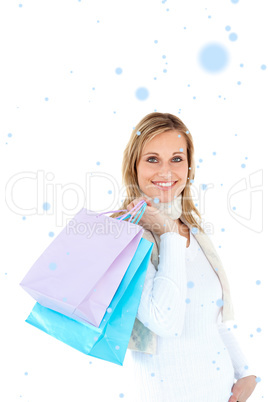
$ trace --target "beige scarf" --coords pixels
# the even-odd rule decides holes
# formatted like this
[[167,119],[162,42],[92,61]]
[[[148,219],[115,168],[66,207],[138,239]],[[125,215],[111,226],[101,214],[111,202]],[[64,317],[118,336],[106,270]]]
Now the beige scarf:
[[[234,320],[234,314],[229,285],[227,277],[219,257],[209,237],[205,233],[193,231],[191,232],[199,244],[215,272],[218,276],[222,287],[222,298],[223,302],[222,311],[222,322],[230,320]],[[157,354],[157,335],[145,327],[136,317],[128,347],[129,349],[146,353],[153,354]],[[181,194],[171,202],[167,203],[155,203],[155,201],[143,193],[141,194],[152,201],[152,206],[157,208],[175,220],[179,218],[191,230],[192,226],[187,222],[182,212],[181,198],[182,198]],[[144,228],[144,232],[142,237],[154,243],[151,258],[151,260],[156,270],[159,262],[158,257],[159,253],[160,237],[156,234]]]

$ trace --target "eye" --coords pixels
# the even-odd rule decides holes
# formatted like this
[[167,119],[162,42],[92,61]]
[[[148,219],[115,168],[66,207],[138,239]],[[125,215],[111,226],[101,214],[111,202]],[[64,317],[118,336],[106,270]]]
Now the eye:
[[[155,160],[157,159],[154,157],[149,157],[147,160],[149,163],[151,159],[152,161],[152,159]],[[177,156],[172,159],[174,160],[175,159],[179,159],[181,162],[182,158],[178,156]]]
[[148,163],[151,159],[155,159],[156,161],[156,158],[154,157],[150,157],[147,159]]

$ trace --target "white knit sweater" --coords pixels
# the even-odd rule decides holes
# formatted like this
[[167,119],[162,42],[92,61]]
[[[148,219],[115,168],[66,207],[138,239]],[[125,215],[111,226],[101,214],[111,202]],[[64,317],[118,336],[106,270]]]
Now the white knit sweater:
[[126,359],[134,371],[135,383],[133,401],[142,402],[211,402],[227,402],[231,394],[231,388],[235,380],[255,373],[248,363],[233,333],[220,319],[221,305],[216,301],[222,299],[222,289],[219,280],[193,235],[190,232],[190,246],[186,248],[187,239],[175,232],[168,232],[160,236],[160,258],[157,272],[151,262],[149,264],[137,316],[140,321],[151,330],[158,335],[158,350],[156,356],[134,351],[127,351]]

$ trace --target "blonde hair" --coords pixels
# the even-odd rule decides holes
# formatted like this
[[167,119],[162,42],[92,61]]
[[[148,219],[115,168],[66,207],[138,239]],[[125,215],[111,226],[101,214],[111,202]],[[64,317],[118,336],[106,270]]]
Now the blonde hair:
[[[135,199],[142,196],[141,191],[139,187],[136,167],[139,162],[142,152],[143,147],[154,137],[166,131],[177,130],[186,139],[187,147],[187,159],[189,168],[188,182],[182,192],[182,214],[186,221],[192,226],[203,232],[203,230],[194,214],[201,220],[201,216],[199,212],[196,208],[192,199],[191,188],[190,189],[191,182],[194,178],[195,174],[194,149],[192,136],[186,126],[177,116],[167,113],[154,112],[147,115],[135,126],[123,154],[122,169],[122,180],[123,184],[126,188],[127,195],[120,209],[126,209],[127,205]],[[111,215],[114,218],[123,214],[123,212],[118,212]]]

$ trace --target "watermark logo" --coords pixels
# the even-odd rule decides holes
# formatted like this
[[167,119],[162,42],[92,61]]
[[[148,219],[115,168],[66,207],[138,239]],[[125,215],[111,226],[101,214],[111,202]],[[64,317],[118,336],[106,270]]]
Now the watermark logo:
[[[228,193],[227,200],[227,204],[228,210],[231,216],[240,224],[249,229],[253,231],[258,233],[262,232],[263,228],[263,170],[261,169],[257,171],[242,179],[233,185],[230,189]],[[239,212],[240,208],[234,207],[233,205],[235,201],[237,205],[245,207],[243,213]]]
[[[11,211],[19,215],[31,216],[32,215],[49,215],[55,216],[55,226],[62,227],[65,223],[67,216],[72,217],[83,208],[97,213],[115,211],[119,209],[127,195],[126,187],[120,186],[117,180],[111,175],[105,172],[93,172],[85,174],[85,187],[75,183],[60,184],[54,182],[55,177],[53,173],[40,170],[36,172],[19,172],[10,177],[6,185],[6,204]],[[253,173],[235,183],[229,190],[227,194],[227,209],[229,214],[240,224],[249,229],[258,233],[262,232],[263,228],[263,171],[259,170]],[[215,187],[213,183],[198,185],[194,182],[190,185],[188,182],[186,185],[191,187],[190,192],[184,192],[184,203],[188,199],[194,202],[202,217],[205,213],[207,196]],[[109,196],[105,197],[105,205],[103,209],[92,207],[93,200],[97,200],[98,206],[98,194],[101,186],[103,186],[103,179],[105,179],[107,188],[109,188]],[[76,204],[71,208],[65,205],[71,197],[70,193],[75,196]],[[208,233],[213,233],[213,224],[206,222],[204,230]],[[165,212],[161,204],[154,203],[156,214],[160,212]],[[182,186],[175,191],[174,197],[178,197],[185,187]],[[173,209],[181,208],[180,204],[173,203]],[[137,194],[141,192],[136,189],[131,189]],[[152,194],[151,188],[146,189]],[[50,204],[48,209],[43,206]]]

